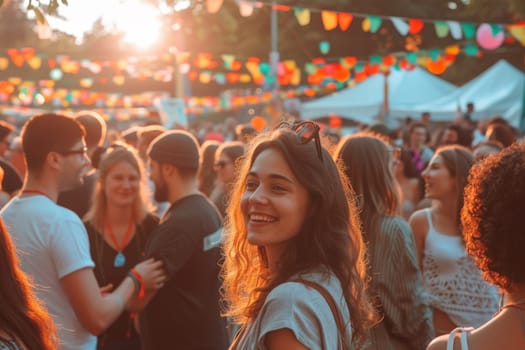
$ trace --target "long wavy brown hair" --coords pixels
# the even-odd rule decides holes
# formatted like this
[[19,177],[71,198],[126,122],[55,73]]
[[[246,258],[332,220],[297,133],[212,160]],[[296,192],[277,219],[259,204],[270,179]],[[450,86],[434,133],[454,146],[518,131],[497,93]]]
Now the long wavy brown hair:
[[[357,345],[363,341],[366,331],[375,320],[375,315],[366,293],[366,266],[364,262],[364,246],[361,235],[359,220],[350,187],[339,165],[334,162],[326,149],[322,148],[323,160],[319,158],[314,142],[302,143],[300,137],[289,129],[281,129],[259,135],[253,142],[241,166],[234,187],[225,226],[225,259],[222,272],[224,280],[223,291],[227,307],[225,313],[239,323],[245,323],[256,318],[267,296],[273,288],[289,279],[295,274],[321,267],[328,267],[339,279],[349,311],[353,333],[352,342]],[[245,190],[245,180],[254,161],[261,152],[270,148],[275,149],[282,153],[295,176],[308,192],[310,205],[309,211],[301,230],[290,242],[280,259],[277,269],[270,271],[265,261],[264,248],[248,244],[245,218],[240,207],[241,199]]]
[[357,196],[360,212],[360,218],[363,226],[365,236],[372,240],[374,233],[378,231],[385,216],[395,216],[399,214],[399,187],[391,169],[392,149],[383,140],[371,134],[363,133],[357,133],[349,136],[340,141],[334,153],[334,157],[341,160],[344,165],[344,170]]
[[0,222],[0,329],[6,333],[11,337],[22,343],[28,349],[54,350],[58,348],[56,332],[53,322],[42,303],[36,298],[31,289],[30,283],[24,272],[19,267],[19,263],[9,234],[2,220]]

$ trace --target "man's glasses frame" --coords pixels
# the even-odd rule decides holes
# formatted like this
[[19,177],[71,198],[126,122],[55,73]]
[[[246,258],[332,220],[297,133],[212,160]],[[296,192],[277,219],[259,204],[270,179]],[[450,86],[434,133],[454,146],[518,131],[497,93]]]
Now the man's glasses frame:
[[59,151],[55,151],[61,155],[65,156],[74,155],[86,155],[88,150],[87,147],[83,147],[83,148],[76,150]]
[[321,141],[320,140],[320,129],[319,125],[311,121],[297,121],[293,122],[283,121],[275,125],[274,130],[284,128],[288,128],[294,131],[300,138],[302,144],[305,144],[309,142],[314,138],[317,153],[320,160],[323,161]]

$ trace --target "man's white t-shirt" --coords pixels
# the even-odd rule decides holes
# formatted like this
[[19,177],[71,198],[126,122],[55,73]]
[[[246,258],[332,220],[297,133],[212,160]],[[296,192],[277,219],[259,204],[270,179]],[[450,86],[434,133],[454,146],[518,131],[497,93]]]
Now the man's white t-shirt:
[[67,350],[89,350],[96,349],[97,338],[82,327],[59,280],[71,273],[87,267],[93,268],[94,264],[90,255],[89,242],[85,228],[78,216],[71,211],[59,206],[43,195],[35,195],[24,197],[14,197],[0,212],[1,216],[13,240],[22,270],[32,279],[34,290],[38,298],[44,302],[56,325],[61,343],[60,349]]

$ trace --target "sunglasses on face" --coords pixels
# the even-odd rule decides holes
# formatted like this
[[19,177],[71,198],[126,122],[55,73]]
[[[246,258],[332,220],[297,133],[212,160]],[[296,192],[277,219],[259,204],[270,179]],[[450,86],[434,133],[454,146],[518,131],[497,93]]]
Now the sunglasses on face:
[[283,121],[276,126],[273,130],[284,128],[288,128],[294,131],[300,138],[302,144],[305,144],[309,142],[314,138],[318,156],[321,161],[323,161],[322,154],[322,149],[321,145],[319,132],[321,128],[315,123],[310,121],[292,122]]

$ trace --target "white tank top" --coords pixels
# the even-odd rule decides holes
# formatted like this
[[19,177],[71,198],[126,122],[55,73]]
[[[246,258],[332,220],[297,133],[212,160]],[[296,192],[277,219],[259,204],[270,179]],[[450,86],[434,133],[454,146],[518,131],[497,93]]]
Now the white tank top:
[[496,287],[490,284],[483,279],[480,271],[475,264],[472,258],[466,254],[464,244],[461,237],[446,235],[436,231],[432,224],[430,209],[425,209],[428,225],[428,231],[425,242],[423,261],[423,278],[424,284],[429,293],[430,301],[433,307],[442,311],[459,327],[478,327],[492,318],[498,307],[498,291]]

